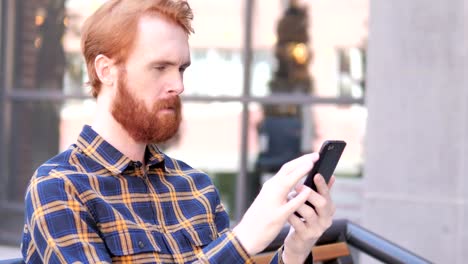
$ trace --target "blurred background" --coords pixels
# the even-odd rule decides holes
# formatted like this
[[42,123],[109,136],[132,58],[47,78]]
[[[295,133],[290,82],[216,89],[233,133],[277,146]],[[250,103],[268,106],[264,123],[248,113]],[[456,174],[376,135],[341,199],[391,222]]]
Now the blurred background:
[[[162,146],[168,154],[208,173],[218,188],[233,223],[239,220],[265,180],[274,175],[283,163],[305,153],[318,150],[325,139],[343,139],[348,144],[336,171],[337,181],[332,193],[338,209],[335,217],[351,220],[424,257],[438,263],[461,263],[468,258],[468,217],[466,167],[464,162],[468,156],[466,71],[468,50],[464,16],[468,11],[462,0],[438,1],[402,1],[334,0],[192,0],[195,34],[190,37],[192,66],[186,71],[182,127],[176,137]],[[30,178],[39,165],[74,143],[83,125],[92,121],[95,103],[88,93],[86,67],[80,51],[80,32],[82,21],[107,0],[0,0],[0,243],[16,255],[21,239],[24,193]],[[376,261],[363,256],[358,261],[369,264]]]

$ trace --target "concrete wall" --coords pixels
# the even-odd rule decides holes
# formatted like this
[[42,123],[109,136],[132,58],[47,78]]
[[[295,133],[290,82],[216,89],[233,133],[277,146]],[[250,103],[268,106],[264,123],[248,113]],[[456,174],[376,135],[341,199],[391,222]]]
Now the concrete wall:
[[369,110],[366,149],[366,160],[364,184],[363,225],[391,240],[437,263],[465,263],[468,259],[468,174],[468,63],[467,59],[468,45],[468,9],[462,0],[396,0],[392,1],[370,1],[370,7],[367,105]]

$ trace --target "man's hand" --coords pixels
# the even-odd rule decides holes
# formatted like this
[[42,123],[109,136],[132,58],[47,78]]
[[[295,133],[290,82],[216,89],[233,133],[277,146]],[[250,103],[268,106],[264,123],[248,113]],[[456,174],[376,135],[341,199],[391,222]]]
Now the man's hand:
[[[288,220],[291,225],[291,228],[289,233],[285,240],[283,255],[283,260],[285,264],[298,263],[303,263],[304,261],[310,253],[313,246],[322,234],[331,226],[335,210],[335,206],[332,201],[330,195],[330,190],[335,180],[334,176],[331,177],[328,186],[322,176],[318,174],[313,178],[319,193],[312,191],[307,200],[315,207],[315,210],[311,207],[305,204],[300,207],[297,212],[303,217],[300,218],[294,214],[290,215]],[[299,192],[308,187],[302,186],[298,188]]]
[[311,196],[312,190],[309,188],[302,188],[293,199],[288,200],[288,194],[305,174],[310,171],[313,165],[318,159],[318,153],[313,153],[302,156],[283,165],[279,172],[265,183],[260,192],[237,226],[233,230],[239,240],[250,255],[254,255],[265,249],[277,235],[288,220],[305,202]]

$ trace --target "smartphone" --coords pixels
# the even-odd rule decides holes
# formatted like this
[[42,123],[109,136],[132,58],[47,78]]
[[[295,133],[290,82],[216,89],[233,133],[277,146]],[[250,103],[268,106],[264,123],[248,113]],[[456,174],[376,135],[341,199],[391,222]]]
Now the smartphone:
[[[313,167],[309,173],[305,181],[304,180],[304,184],[312,189],[317,192],[317,188],[313,180],[316,174],[321,174],[325,180],[327,184],[333,174],[346,145],[346,142],[341,140],[328,140],[323,143],[319,152],[319,160],[315,162]],[[315,207],[308,201],[305,203],[313,208]],[[299,217],[302,217],[296,212],[294,213]]]
[[328,140],[323,143],[321,148],[319,152],[319,161],[315,162],[313,167],[305,180],[303,184],[309,187],[315,191],[317,191],[317,189],[313,180],[313,179],[317,173],[321,174],[324,178],[327,183],[328,183],[335,170],[341,156],[346,146],[346,142],[341,140]]

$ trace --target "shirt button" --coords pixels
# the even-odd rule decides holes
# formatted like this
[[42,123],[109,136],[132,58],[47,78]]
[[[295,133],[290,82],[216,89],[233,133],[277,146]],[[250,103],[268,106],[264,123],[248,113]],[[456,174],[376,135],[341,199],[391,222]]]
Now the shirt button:
[[145,244],[141,241],[138,242],[138,246],[141,250],[142,249],[145,247]]

